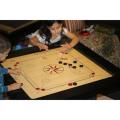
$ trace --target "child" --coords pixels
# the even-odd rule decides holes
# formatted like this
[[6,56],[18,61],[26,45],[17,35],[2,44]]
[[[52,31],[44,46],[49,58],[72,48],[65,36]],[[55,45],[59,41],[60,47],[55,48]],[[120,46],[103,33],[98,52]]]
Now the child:
[[[47,20],[46,22],[45,20],[45,25],[43,26],[38,30],[32,34],[27,37],[30,38],[30,41],[32,45],[37,46],[41,51],[41,49],[46,50],[48,50],[49,46],[53,45],[53,44],[57,45],[58,43],[61,47],[62,45],[62,52],[64,52],[69,49],[75,46],[78,42],[78,37],[74,34],[70,32],[64,27],[63,26],[63,21],[61,20]],[[62,40],[62,37],[63,35],[69,38],[70,40],[71,38],[71,42],[69,44],[67,41],[63,44],[60,44]]]
[[[5,86],[3,81],[4,79],[4,74],[9,74],[7,73],[14,74],[19,74],[19,72],[17,71],[13,71],[12,69],[8,69],[0,67],[0,99],[4,99],[3,94],[4,93],[8,91],[12,91],[18,89],[20,89],[22,84],[18,83],[14,83],[10,85],[6,86]],[[11,45],[9,41],[8,42],[7,38],[1,35],[0,36],[0,62],[4,61],[8,55],[8,54],[10,51]]]

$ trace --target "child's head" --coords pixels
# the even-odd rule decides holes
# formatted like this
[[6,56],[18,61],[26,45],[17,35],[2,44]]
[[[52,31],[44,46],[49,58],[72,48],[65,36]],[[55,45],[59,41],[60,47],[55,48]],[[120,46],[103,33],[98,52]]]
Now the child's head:
[[1,35],[0,36],[0,61],[1,61],[5,60],[8,55],[8,54],[10,51],[11,45],[9,41],[5,36]]
[[55,35],[55,36],[59,35],[62,31],[63,20],[46,20],[42,26],[40,27],[39,32],[40,36],[44,38],[46,42],[47,41],[49,45],[50,41],[51,37]]
[[52,34],[52,35],[56,34],[60,34],[62,30],[63,24],[63,20],[49,20],[45,22],[47,23],[46,24],[48,28]]

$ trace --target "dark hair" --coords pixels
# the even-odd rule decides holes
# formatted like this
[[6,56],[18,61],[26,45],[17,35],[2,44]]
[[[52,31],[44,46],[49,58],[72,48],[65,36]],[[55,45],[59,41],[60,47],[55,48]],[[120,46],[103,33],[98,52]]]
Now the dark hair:
[[63,24],[64,21],[62,20],[47,20],[45,21],[46,25],[46,26],[50,27],[51,26],[55,23]]
[[48,43],[49,46],[50,43],[50,39],[52,36],[52,35],[49,29],[47,28],[51,26],[56,22],[60,24],[63,24],[63,20],[48,20],[44,21],[44,24],[40,27],[39,32],[39,33],[42,38],[45,37],[45,41],[49,42]]
[[47,43],[49,44],[50,43],[50,39],[52,35],[49,29],[48,29],[46,25],[42,25],[39,30],[39,33],[42,38],[44,38],[45,36],[45,41],[49,42]]
[[6,52],[7,49],[11,48],[11,44],[8,39],[8,38],[0,34],[0,53],[2,53]]

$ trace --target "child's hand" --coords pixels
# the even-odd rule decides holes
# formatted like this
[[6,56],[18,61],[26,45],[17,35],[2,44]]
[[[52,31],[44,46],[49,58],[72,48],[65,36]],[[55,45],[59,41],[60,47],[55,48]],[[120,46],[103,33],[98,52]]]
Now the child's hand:
[[71,47],[71,45],[67,43],[66,43],[62,45],[61,46],[68,49],[72,48]]
[[16,68],[17,69],[8,69],[8,73],[11,74],[20,75],[20,71]]
[[38,46],[40,50],[46,50],[47,51],[48,50],[48,46],[44,44],[40,43],[42,44],[38,44],[40,45]]
[[15,90],[20,89],[23,84],[21,83],[15,83],[8,85],[8,91],[12,91]]
[[68,50],[72,48],[70,44],[67,43],[60,46],[62,46],[61,50],[62,49],[60,52],[62,53],[66,53]]

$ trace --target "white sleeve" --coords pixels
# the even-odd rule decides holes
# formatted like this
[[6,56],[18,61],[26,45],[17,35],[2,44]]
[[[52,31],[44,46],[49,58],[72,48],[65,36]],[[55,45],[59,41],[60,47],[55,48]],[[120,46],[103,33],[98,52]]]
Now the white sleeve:
[[29,39],[38,35],[39,30],[35,31],[35,32],[28,35],[25,37],[29,38]]
[[30,38],[29,39],[33,37],[37,37],[38,41],[42,43],[45,43],[45,38],[46,40],[45,36],[43,39],[39,34],[39,30],[35,31],[35,32],[28,35],[26,37]]
[[68,31],[67,28],[63,28],[63,32],[61,33],[66,34],[67,34]]

